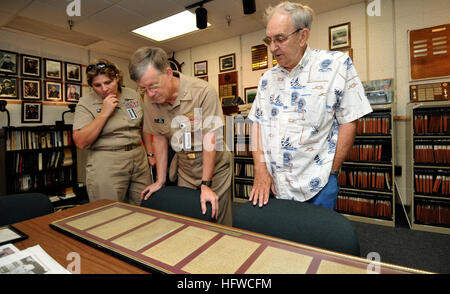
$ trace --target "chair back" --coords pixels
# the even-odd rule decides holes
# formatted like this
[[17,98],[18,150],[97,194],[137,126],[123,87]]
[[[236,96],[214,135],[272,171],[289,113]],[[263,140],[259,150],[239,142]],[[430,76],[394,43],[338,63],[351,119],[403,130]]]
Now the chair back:
[[54,210],[53,206],[49,199],[46,195],[39,193],[24,193],[22,194],[13,194],[4,196],[0,196],[0,226],[7,225],[19,222],[52,213]]

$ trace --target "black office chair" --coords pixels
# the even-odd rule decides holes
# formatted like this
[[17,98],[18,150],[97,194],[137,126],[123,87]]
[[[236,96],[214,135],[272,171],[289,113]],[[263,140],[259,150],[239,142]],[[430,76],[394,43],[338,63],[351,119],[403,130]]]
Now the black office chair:
[[261,207],[255,206],[250,202],[242,204],[233,214],[233,226],[242,229],[276,237],[300,243],[325,249],[353,255],[360,256],[360,247],[358,238],[355,230],[350,222],[342,215],[334,211],[308,203],[270,198],[267,206]]
[[33,218],[45,215],[54,212],[53,206],[49,199],[46,195],[39,193],[24,193],[22,194],[13,194],[4,196],[0,196],[0,226],[12,224]]
[[212,221],[211,216],[211,207],[210,203],[207,203],[207,210],[205,215],[202,215],[200,203],[200,190],[194,190],[186,187],[170,186],[166,186],[161,189],[150,196],[148,199],[141,202],[141,206],[167,212],[207,221]]

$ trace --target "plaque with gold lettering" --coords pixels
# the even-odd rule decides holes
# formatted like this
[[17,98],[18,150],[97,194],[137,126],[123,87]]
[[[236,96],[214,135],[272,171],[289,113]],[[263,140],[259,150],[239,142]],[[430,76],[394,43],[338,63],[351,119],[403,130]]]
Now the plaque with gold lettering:
[[431,83],[416,85],[410,85],[410,101],[413,102],[433,101],[446,100],[450,100],[449,86],[449,82],[443,82],[441,83]]

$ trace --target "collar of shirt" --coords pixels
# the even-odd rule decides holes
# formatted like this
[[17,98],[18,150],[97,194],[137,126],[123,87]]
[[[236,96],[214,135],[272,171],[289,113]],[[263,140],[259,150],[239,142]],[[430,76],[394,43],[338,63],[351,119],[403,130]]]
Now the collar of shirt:
[[299,62],[290,72],[283,67],[278,64],[277,65],[276,69],[280,72],[287,75],[295,75],[302,71],[308,64],[311,56],[311,50],[308,44],[307,46],[303,55],[303,56]]

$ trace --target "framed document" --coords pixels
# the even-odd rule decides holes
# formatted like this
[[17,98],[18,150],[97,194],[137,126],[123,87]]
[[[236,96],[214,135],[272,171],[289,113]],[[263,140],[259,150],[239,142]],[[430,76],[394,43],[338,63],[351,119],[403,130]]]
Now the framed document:
[[4,245],[4,244],[17,242],[25,239],[29,237],[24,233],[10,225],[6,226],[0,227],[0,245]]

